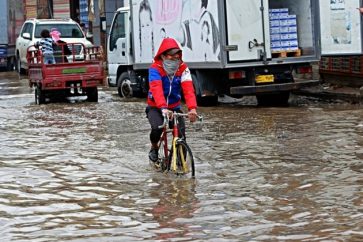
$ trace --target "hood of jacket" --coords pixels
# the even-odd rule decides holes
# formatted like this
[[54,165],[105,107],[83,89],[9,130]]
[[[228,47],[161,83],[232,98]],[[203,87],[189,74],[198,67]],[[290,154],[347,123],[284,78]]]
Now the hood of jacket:
[[166,51],[170,50],[171,49],[178,49],[182,51],[179,45],[175,39],[171,38],[164,38],[161,43],[157,53],[154,58],[155,61],[161,60],[161,54],[162,54]]

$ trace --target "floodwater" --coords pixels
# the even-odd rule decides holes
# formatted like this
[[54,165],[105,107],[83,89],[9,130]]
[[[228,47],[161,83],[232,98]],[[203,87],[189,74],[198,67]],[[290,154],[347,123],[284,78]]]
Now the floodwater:
[[27,85],[27,81],[10,72],[1,72],[0,80],[0,241],[219,241],[363,241],[363,107],[344,103],[334,103],[298,97],[294,97],[290,107],[278,108],[258,108],[252,102],[198,109],[205,116],[203,125],[188,125],[187,136],[196,159],[196,180],[189,180],[158,173],[149,167],[147,156],[149,127],[144,113],[145,103],[142,99],[122,100],[116,94],[116,90],[104,88],[99,91],[99,103],[76,101],[35,105],[33,92]]

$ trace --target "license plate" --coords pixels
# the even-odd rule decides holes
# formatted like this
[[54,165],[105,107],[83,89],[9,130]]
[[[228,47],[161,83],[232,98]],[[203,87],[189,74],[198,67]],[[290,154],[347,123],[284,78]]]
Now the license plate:
[[256,77],[256,83],[269,83],[274,82],[274,76],[272,75],[259,75],[257,76]]
[[62,70],[62,74],[80,74],[85,73],[87,72],[87,68],[83,67],[81,68],[72,68],[64,69]]

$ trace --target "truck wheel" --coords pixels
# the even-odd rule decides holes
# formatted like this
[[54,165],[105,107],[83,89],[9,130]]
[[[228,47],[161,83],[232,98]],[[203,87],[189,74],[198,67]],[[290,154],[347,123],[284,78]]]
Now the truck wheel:
[[196,96],[198,106],[202,106],[206,107],[217,106],[218,104],[218,97],[217,95],[211,96],[205,96],[203,97],[199,95]]
[[117,82],[118,88],[118,93],[120,97],[128,98],[133,97],[133,91],[131,85],[131,81],[128,73],[127,72],[123,72],[119,77]]
[[87,95],[87,101],[92,102],[98,102],[98,91],[97,87],[90,87],[89,89],[88,87],[86,91]]
[[257,101],[259,106],[288,106],[288,102],[290,94],[290,92],[280,92],[282,93],[278,93],[270,94],[271,93],[265,94],[258,94],[256,95]]
[[211,95],[203,96],[202,95],[202,89],[200,86],[200,79],[198,79],[197,75],[193,73],[192,76],[193,84],[196,95],[197,105],[200,106],[217,106],[218,104],[218,96],[211,93]]
[[45,102],[45,91],[42,90],[40,85],[37,85],[35,91],[35,103],[39,105],[42,104],[46,103]]
[[13,57],[9,57],[7,61],[7,71],[13,71],[14,69],[14,58]]

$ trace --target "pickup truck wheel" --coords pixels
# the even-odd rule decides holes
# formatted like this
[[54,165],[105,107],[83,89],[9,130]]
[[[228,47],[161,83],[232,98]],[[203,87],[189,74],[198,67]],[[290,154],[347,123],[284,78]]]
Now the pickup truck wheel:
[[40,85],[38,85],[37,87],[36,85],[35,94],[35,103],[39,105],[42,104],[46,103],[45,102],[45,91],[42,90]]
[[21,65],[20,57],[18,56],[16,59],[16,69],[19,74],[25,74],[25,69],[22,68]]
[[288,106],[288,102],[290,94],[290,92],[280,92],[282,93],[266,94],[258,94],[256,95],[257,101],[259,106]]
[[133,91],[131,85],[131,81],[128,73],[126,71],[119,76],[117,83],[118,85],[118,93],[120,97],[128,98],[133,97]]
[[87,88],[86,93],[87,91],[87,101],[92,102],[98,102],[98,91],[97,87],[89,87],[91,88]]

